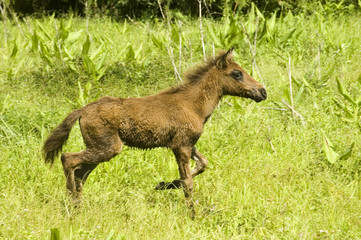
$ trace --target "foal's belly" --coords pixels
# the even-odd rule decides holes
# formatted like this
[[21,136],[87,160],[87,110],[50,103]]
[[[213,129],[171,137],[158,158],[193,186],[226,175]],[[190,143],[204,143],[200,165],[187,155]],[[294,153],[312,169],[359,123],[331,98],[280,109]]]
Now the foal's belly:
[[127,130],[131,130],[126,132],[122,130],[119,130],[119,134],[120,138],[125,145],[132,147],[142,148],[143,149],[159,147],[169,147],[171,144],[173,140],[173,134],[169,132],[165,132],[161,133],[154,130],[140,130],[134,131],[134,129],[129,129]]
[[118,130],[120,138],[125,145],[139,148],[146,149],[160,147],[164,147],[175,148],[181,146],[191,146],[195,145],[201,135],[201,132],[195,131],[189,128],[177,127],[158,127],[151,129],[139,129],[135,126],[126,129],[122,129]]

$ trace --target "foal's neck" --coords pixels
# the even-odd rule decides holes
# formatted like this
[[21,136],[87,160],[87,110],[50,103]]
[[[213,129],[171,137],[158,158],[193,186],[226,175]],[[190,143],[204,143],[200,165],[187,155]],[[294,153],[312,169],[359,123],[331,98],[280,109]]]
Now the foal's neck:
[[204,118],[205,122],[217,106],[222,97],[223,93],[222,94],[222,89],[218,81],[214,77],[212,80],[212,76],[208,76],[201,79],[194,85],[194,90],[189,93],[193,96],[189,96],[189,100],[193,103],[194,109],[200,117]]

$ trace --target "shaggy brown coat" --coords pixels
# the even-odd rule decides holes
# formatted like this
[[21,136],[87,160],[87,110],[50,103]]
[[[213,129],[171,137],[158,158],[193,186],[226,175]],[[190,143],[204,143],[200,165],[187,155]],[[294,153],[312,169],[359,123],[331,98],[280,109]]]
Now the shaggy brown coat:
[[[53,164],[55,157],[59,154],[69,135],[70,130],[78,119],[81,131],[86,147],[83,151],[76,153],[64,153],[61,157],[65,175],[67,179],[67,188],[75,199],[79,199],[84,182],[90,173],[99,163],[108,161],[121,152],[123,145],[145,149],[159,147],[166,147],[172,150],[176,158],[179,168],[180,178],[168,183],[162,182],[157,185],[156,189],[167,189],[183,187],[186,199],[194,215],[193,204],[191,198],[193,186],[193,177],[203,172],[207,166],[208,160],[194,147],[202,133],[204,125],[223,96],[230,95],[250,98],[258,102],[266,99],[267,95],[265,88],[251,77],[234,61],[231,51],[221,52],[216,58],[211,58],[203,65],[198,67],[186,74],[187,82],[178,86],[162,91],[155,95],[138,98],[128,98],[104,97],[70,113],[60,125],[54,129],[44,144],[43,150],[46,162]],[[190,170],[189,159],[196,160],[196,169]]]

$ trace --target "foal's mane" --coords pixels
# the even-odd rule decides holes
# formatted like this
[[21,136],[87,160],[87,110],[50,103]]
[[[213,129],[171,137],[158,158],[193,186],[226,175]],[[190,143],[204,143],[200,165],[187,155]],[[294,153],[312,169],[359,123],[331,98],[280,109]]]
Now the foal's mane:
[[198,82],[211,68],[215,66],[218,61],[219,60],[223,57],[226,52],[227,51],[219,51],[218,55],[215,57],[208,57],[204,63],[200,65],[198,65],[185,73],[185,75],[186,81],[178,86],[172,87],[161,92],[161,93],[170,94],[177,93],[186,89]]

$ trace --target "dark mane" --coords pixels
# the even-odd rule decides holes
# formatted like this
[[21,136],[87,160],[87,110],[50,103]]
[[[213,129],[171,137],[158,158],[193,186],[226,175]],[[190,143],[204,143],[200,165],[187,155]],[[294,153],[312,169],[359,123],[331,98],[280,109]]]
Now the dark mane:
[[217,62],[226,52],[227,51],[220,51],[216,57],[208,57],[204,63],[200,65],[198,65],[192,69],[186,72],[185,75],[186,80],[184,83],[174,87],[169,88],[164,91],[162,91],[162,93],[171,94],[177,93],[184,90],[198,82],[202,77],[205,74],[214,66],[215,66]]
[[224,51],[220,51],[216,57],[208,57],[205,62],[204,64],[200,65],[197,66],[185,73],[186,79],[187,79],[187,83],[190,83],[191,84],[196,82],[206,73],[214,66],[215,66],[218,61],[221,57],[223,57],[226,52]]

